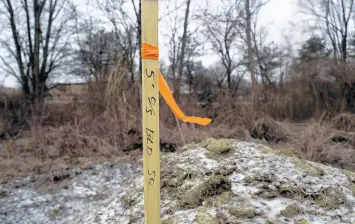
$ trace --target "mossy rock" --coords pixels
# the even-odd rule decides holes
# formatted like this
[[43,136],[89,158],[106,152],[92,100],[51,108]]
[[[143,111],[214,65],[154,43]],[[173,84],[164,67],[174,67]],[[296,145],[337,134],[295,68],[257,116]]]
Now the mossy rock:
[[238,218],[249,219],[255,217],[255,210],[252,208],[246,208],[238,207],[234,206],[229,209],[229,213],[234,216]]
[[199,224],[219,224],[219,222],[217,218],[201,213],[198,213],[196,217],[195,222]]
[[186,191],[182,196],[180,202],[180,206],[183,208],[196,208],[196,207],[201,205],[203,201],[210,197],[218,195],[220,195],[224,192],[229,191],[231,191],[231,183],[230,178],[219,175],[217,176],[212,176],[203,182],[189,190]]
[[288,218],[292,218],[296,216],[301,213],[301,209],[295,204],[290,204],[292,205],[288,205],[281,213],[283,215]]
[[295,224],[308,224],[308,221],[304,218],[301,219],[295,222]]
[[233,193],[229,191],[225,191],[227,192],[224,192],[217,198],[216,205],[217,206],[219,207],[230,202],[232,200],[233,194]]
[[307,172],[307,174],[312,176],[319,177],[324,175],[324,170],[318,167],[316,167],[307,162],[308,161],[297,159],[298,158],[293,158],[293,162],[296,168],[303,171]]
[[229,152],[233,147],[232,143],[230,140],[226,139],[218,139],[208,138],[201,142],[201,146],[207,148],[207,150],[208,150],[217,154],[223,154]]

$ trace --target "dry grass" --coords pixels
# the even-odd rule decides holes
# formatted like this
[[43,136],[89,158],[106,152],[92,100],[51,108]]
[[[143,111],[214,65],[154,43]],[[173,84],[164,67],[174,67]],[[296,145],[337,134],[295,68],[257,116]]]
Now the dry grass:
[[[53,105],[45,108],[42,116],[29,122],[29,128],[20,138],[1,141],[2,148],[0,152],[0,174],[10,176],[21,176],[29,174],[44,174],[73,167],[84,167],[93,161],[108,160],[130,154],[134,160],[140,157],[142,148],[141,129],[141,109],[137,106],[134,95],[128,91],[124,91],[121,98],[113,101],[113,105],[104,100],[97,102],[98,97],[93,97],[94,91],[87,96],[84,104]],[[355,155],[352,151],[355,147],[355,135],[351,128],[343,124],[351,124],[351,115],[340,115],[332,120],[312,121],[301,123],[293,123],[276,121],[263,113],[256,113],[248,103],[224,100],[216,107],[202,108],[191,101],[186,101],[181,104],[182,110],[188,114],[200,116],[206,116],[216,113],[216,117],[211,125],[205,127],[176,121],[168,106],[161,102],[161,119],[160,123],[162,147],[174,147],[189,143],[201,141],[207,137],[220,138],[229,138],[250,141],[252,137],[262,139],[281,148],[291,147],[303,154],[310,160],[329,164],[348,169],[355,169]]]
[[[134,161],[142,154],[141,111],[137,89],[139,85],[127,84],[126,69],[118,67],[109,76],[108,82],[88,83],[87,92],[82,93],[79,101],[45,104],[42,111],[29,119],[25,116],[20,97],[6,97],[1,100],[1,114],[0,125],[2,129],[0,155],[0,175],[15,176],[34,174],[44,174],[77,166],[84,167],[95,161],[108,160],[129,154]],[[272,91],[265,93],[265,98],[258,111],[254,110],[250,102],[237,99],[230,91],[214,89],[213,99],[215,103],[203,107],[197,104],[195,95],[183,96],[179,105],[186,114],[213,118],[212,124],[205,127],[178,121],[163,100],[160,101],[160,113],[161,149],[175,150],[177,146],[203,140],[207,137],[220,138],[230,138],[251,141],[252,137],[262,139],[282,150],[290,147],[310,160],[334,165],[346,169],[355,170],[355,116],[351,114],[339,114],[344,110],[341,101],[334,101],[339,94],[332,95],[329,83],[298,79],[290,83],[286,83],[282,91]]]
[[340,130],[342,130],[346,132],[355,132],[355,115],[353,114],[340,114],[332,119],[333,127],[334,128]]

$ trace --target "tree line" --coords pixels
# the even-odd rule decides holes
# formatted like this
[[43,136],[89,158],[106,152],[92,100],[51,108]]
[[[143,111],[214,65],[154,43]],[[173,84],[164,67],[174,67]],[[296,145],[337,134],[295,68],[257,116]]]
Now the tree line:
[[[288,38],[291,34],[286,35],[283,43],[276,43],[268,38],[268,27],[260,23],[260,12],[271,0],[220,0],[218,5],[212,5],[211,1],[206,1],[206,5],[197,7],[192,0],[171,0],[164,4],[168,7],[161,16],[160,21],[168,23],[168,29],[163,32],[169,42],[168,62],[160,64],[163,72],[171,82],[175,97],[178,101],[183,91],[206,94],[206,85],[211,85],[215,88],[228,90],[233,96],[237,96],[240,85],[249,80],[251,84],[251,100],[256,105],[265,89],[281,92],[291,76],[297,76],[301,64],[323,60],[330,60],[338,64],[347,65],[352,64],[355,56],[355,27],[354,0],[316,0],[312,1],[298,0],[300,11],[307,19],[306,27],[310,38],[297,50]],[[73,0],[0,0],[1,53],[0,58],[0,68],[5,76],[13,76],[21,86],[22,92],[30,104],[42,103],[55,78],[67,74],[73,74],[88,81],[107,81],[109,72],[119,64],[127,69],[126,80],[128,84],[133,86],[140,81],[141,66],[140,57],[141,0],[97,0],[87,1],[101,14],[100,18],[84,15]],[[350,75],[347,79],[340,81],[343,89],[348,92],[349,103],[353,100],[351,93],[355,91],[355,75]],[[218,56],[218,62],[206,68],[198,58],[207,52]],[[102,21],[108,24],[111,29],[104,28]]]

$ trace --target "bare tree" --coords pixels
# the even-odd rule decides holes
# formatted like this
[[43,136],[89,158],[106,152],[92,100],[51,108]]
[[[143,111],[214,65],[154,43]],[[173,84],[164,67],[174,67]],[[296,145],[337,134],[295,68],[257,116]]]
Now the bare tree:
[[189,17],[191,0],[186,0],[186,6],[184,22],[183,30],[183,34],[181,40],[181,47],[179,57],[179,67],[177,81],[176,89],[174,89],[174,93],[177,101],[178,99],[179,101],[180,92],[181,88],[181,84],[183,72],[185,56],[185,52],[187,43],[187,37],[188,29]]
[[[100,81],[106,81],[108,77],[109,72],[113,69],[115,64],[118,63],[118,57],[120,56],[121,50],[117,44],[118,40],[116,34],[113,32],[106,32],[103,28],[96,30],[91,22],[85,26],[83,24],[81,27],[82,31],[80,32],[78,29],[77,36],[77,42],[79,49],[77,52],[77,65],[73,70],[74,74],[84,77],[87,81],[91,80]],[[80,34],[84,34],[82,39]],[[123,63],[119,66],[125,66]]]
[[228,87],[230,89],[232,89],[232,74],[234,70],[238,67],[238,63],[236,61],[236,49],[239,49],[238,43],[240,43],[240,39],[238,35],[241,31],[240,21],[242,13],[240,9],[241,1],[221,0],[221,8],[218,10],[214,8],[205,10],[202,14],[201,18],[203,22],[205,29],[205,35],[209,40],[212,45],[212,50],[218,54],[223,65],[225,69]]
[[97,0],[97,5],[100,9],[105,15],[111,24],[113,26],[117,41],[116,45],[117,44],[122,52],[123,63],[129,68],[130,74],[130,80],[133,85],[135,81],[135,69],[136,67],[135,62],[137,51],[140,47],[140,40],[138,39],[140,36],[140,17],[140,9],[137,10],[134,1],[130,2],[133,4],[135,10],[134,12],[137,17],[130,15],[127,6],[127,2],[124,0]]
[[0,39],[1,45],[8,54],[0,57],[1,61],[0,67],[7,73],[16,78],[21,85],[24,95],[33,102],[39,103],[43,101],[45,92],[48,90],[47,81],[62,64],[63,60],[69,56],[70,43],[72,31],[70,25],[76,15],[76,10],[69,0],[48,0],[44,1],[34,0],[0,0],[0,8],[4,10],[0,20],[7,22],[6,30]]
[[[199,28],[189,25],[190,21],[194,19],[195,15],[193,14],[192,1],[180,1],[177,0],[169,2],[167,6],[168,13],[166,15],[169,19],[169,24],[168,22],[169,30],[165,34],[169,42],[170,47],[168,52],[169,66],[168,73],[172,82],[175,96],[178,101],[183,84],[187,84],[190,88],[188,89],[192,90],[192,82],[194,77],[193,73],[195,62],[195,57],[201,55],[200,48],[201,50],[202,42],[200,36]],[[182,17],[180,11],[184,9],[186,11]]]
[[[194,59],[195,57],[203,55],[203,51],[199,51],[203,49],[202,47],[201,49],[202,43],[195,38],[190,35],[189,34],[189,38],[187,40],[186,52],[185,69],[184,75],[186,78],[186,82],[189,87],[189,91],[190,93],[195,92],[195,88],[194,88],[196,80],[195,80],[197,76],[204,75],[200,72],[204,70],[204,66],[203,66],[201,61],[195,61]],[[197,33],[199,29],[196,29],[193,33]]]
[[[254,54],[254,52],[259,52],[257,48],[257,45],[254,37],[254,46],[253,48],[252,31],[252,26],[251,28],[252,21],[252,17],[257,15],[257,14],[261,7],[267,3],[269,1],[252,1],[253,5],[250,4],[250,0],[245,0],[245,20],[246,36],[246,40],[248,48],[249,64],[249,69],[251,77],[252,85],[252,99],[254,106],[256,106],[258,101],[259,96],[257,82],[255,76]],[[260,67],[260,73],[262,70],[261,65]],[[255,38],[256,34],[254,34]]]
[[[176,10],[174,13],[169,14],[169,23],[170,29],[169,34],[165,35],[169,38],[169,46],[170,46],[168,54],[169,64],[170,62],[169,69],[170,72],[168,73],[172,75],[173,85],[174,92],[177,88],[176,80],[177,80],[176,76],[176,72],[178,65],[178,58],[180,53],[181,43],[181,39],[179,35],[178,28],[180,24],[179,23],[179,15]],[[175,8],[178,8],[177,3],[175,0]]]
[[348,48],[349,28],[350,23],[354,18],[354,0],[312,0],[314,1],[299,0],[299,4],[302,9],[302,13],[310,16],[314,18],[316,29],[317,27],[327,40],[331,43],[331,47],[333,50],[333,54],[334,58],[339,59],[345,62],[347,60],[348,52]]

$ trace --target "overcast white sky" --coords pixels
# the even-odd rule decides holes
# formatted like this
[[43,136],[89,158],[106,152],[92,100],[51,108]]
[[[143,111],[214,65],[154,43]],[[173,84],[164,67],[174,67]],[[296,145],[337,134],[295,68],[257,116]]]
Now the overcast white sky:
[[[260,13],[260,22],[264,25],[268,25],[268,40],[280,43],[284,42],[282,35],[282,33],[291,34],[291,41],[295,44],[304,40],[304,36],[301,35],[300,15],[296,15],[298,10],[297,0],[270,0],[270,2],[265,6]],[[169,19],[165,16],[160,23],[159,31],[160,60],[166,60],[169,47],[167,41],[164,37],[168,30]],[[100,14],[96,8],[89,6],[97,0],[74,0],[80,7],[80,11],[81,11],[88,15],[100,16]],[[221,2],[217,0],[193,0],[192,11],[200,6],[205,4],[206,1],[210,4],[217,6]],[[207,67],[209,65],[217,61],[218,57],[214,54],[208,53],[208,54],[200,58]],[[160,16],[164,15],[168,2],[174,2],[167,0],[160,0]],[[4,79],[4,76],[0,76],[0,81],[4,80],[4,86],[9,87],[14,85],[14,79],[10,78]],[[182,8],[180,14],[184,16],[184,8]],[[291,22],[294,25],[290,25]]]

